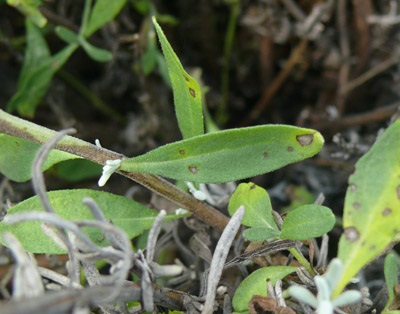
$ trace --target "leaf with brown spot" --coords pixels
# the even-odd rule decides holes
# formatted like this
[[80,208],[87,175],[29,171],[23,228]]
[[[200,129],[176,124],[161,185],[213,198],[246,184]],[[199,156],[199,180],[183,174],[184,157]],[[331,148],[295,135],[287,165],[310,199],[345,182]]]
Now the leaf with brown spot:
[[[313,156],[319,152],[323,145],[324,140],[321,134],[314,130],[285,125],[264,125],[252,127],[225,130],[193,137],[159,147],[143,155],[133,158],[123,160],[120,169],[125,170],[159,175],[174,179],[202,183],[220,183],[248,178],[275,170],[284,166]],[[310,145],[304,146],[298,143],[296,137],[311,133],[314,139]],[[291,152],[287,151],[287,147],[291,147]],[[268,152],[267,159],[264,153]],[[179,153],[185,150],[185,154]]]
[[391,242],[397,240],[395,232],[400,224],[400,200],[399,196],[400,176],[400,120],[397,120],[380,136],[370,150],[356,163],[356,172],[349,179],[349,187],[347,191],[344,208],[343,225],[345,231],[340,240],[339,245],[338,257],[343,261],[344,267],[342,275],[335,291],[335,295],[339,294],[350,280],[367,264],[382,253]]
[[188,138],[205,133],[204,132],[204,128],[202,102],[201,92],[200,87],[196,80],[185,71],[180,61],[155,18],[152,19],[158,36],[167,65],[172,87],[173,93],[175,110],[178,122],[179,128],[184,138]]

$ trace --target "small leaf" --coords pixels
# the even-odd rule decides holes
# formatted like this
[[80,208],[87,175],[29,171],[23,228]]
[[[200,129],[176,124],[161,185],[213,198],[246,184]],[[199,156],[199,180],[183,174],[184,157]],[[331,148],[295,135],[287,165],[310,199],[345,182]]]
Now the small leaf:
[[125,4],[127,0],[97,0],[91,12],[87,26],[82,31],[82,33],[86,38],[102,27],[104,25],[109,22],[113,20],[115,16],[119,13]]
[[253,241],[268,240],[276,239],[280,235],[280,231],[274,228],[269,228],[264,226],[261,226],[257,227],[253,227],[248,229],[243,232],[243,236],[249,241]]
[[63,40],[69,44],[79,44],[79,41],[78,34],[65,27],[61,26],[57,26],[55,29],[56,34]]
[[339,241],[338,257],[343,261],[344,267],[340,282],[336,288],[335,294],[339,294],[350,280],[367,264],[382,253],[392,241],[396,240],[400,233],[400,157],[400,120],[397,120],[380,136],[370,150],[357,162],[355,171],[350,177],[345,200],[343,222],[344,232]]
[[27,17],[30,21],[36,25],[41,28],[45,26],[47,22],[47,20],[42,14],[38,8],[41,4],[42,6],[42,1],[38,0],[6,0],[9,5],[14,7]]
[[319,205],[305,205],[295,209],[288,213],[283,223],[280,237],[281,239],[298,240],[307,240],[312,238],[321,236],[331,230],[335,223],[335,217],[331,210],[327,207]]
[[269,280],[274,286],[278,279],[282,279],[291,273],[296,271],[297,267],[289,266],[270,266],[268,267],[264,267],[253,272],[241,282],[236,291],[233,297],[232,304],[235,311],[240,312],[248,311],[248,304],[252,297],[255,295],[267,296],[267,281]]
[[[34,160],[37,153],[41,146],[40,144],[32,142],[16,137],[0,133],[0,173],[1,173],[13,181],[22,182],[29,180],[31,177],[33,160]],[[52,150],[46,160],[43,166],[43,171],[47,170],[53,165],[62,161],[79,158],[78,156],[56,150]]]
[[177,56],[173,50],[162,30],[154,17],[153,22],[157,32],[168,67],[174,98],[175,109],[179,127],[184,139],[199,135],[204,134],[204,126],[202,106],[202,97],[200,87],[196,80],[185,71]]
[[[76,190],[64,190],[48,192],[48,196],[51,204],[59,216],[68,220],[94,220],[88,207],[82,204],[82,199],[86,197],[90,197],[96,201],[106,218],[111,220],[112,223],[122,229],[132,238],[140,234],[145,230],[150,229],[154,220],[157,215],[157,211],[151,210],[136,202],[127,198],[105,192],[86,189],[80,189]],[[27,251],[34,253],[61,254],[66,253],[55,242],[43,233],[40,222],[24,222],[13,225],[9,225],[3,221],[0,224],[0,234],[7,232],[12,232],[19,240]],[[34,196],[9,209],[7,215],[11,215],[27,211],[43,211],[41,204],[38,197]],[[108,245],[100,231],[93,228],[84,228],[85,233],[98,245]],[[173,215],[169,215],[169,220],[178,218],[181,216]]]
[[313,156],[319,152],[323,145],[324,141],[320,133],[314,130],[282,125],[266,125],[244,128],[226,130],[202,135],[165,145],[138,157],[123,160],[120,169],[130,171],[161,175],[169,178],[191,182],[210,183],[219,183],[233,181],[251,177],[275,170],[284,166]]
[[[278,228],[274,220],[272,213],[272,207],[269,196],[266,190],[253,183],[241,183],[230,198],[228,210],[231,216],[235,213],[238,208],[243,205],[245,208],[245,213],[242,222],[243,225],[253,227],[260,226],[277,231],[279,235]],[[256,231],[250,231],[251,233]]]
[[396,258],[393,254],[388,254],[385,259],[384,271],[385,279],[388,290],[388,298],[387,303],[382,313],[386,313],[390,312],[389,309],[395,299],[395,292],[394,290],[396,285],[398,285],[398,266]]
[[83,37],[79,37],[79,41],[82,47],[89,56],[94,60],[100,62],[107,62],[111,60],[112,60],[112,53],[104,49],[98,48],[94,46],[84,39]]

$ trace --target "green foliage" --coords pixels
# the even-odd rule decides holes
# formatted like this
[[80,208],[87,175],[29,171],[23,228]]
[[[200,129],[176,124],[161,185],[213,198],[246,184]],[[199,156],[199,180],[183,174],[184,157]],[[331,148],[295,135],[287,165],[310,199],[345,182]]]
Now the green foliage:
[[213,183],[219,183],[243,179],[258,175],[275,170],[284,166],[313,156],[319,152],[323,145],[324,141],[320,133],[314,130],[282,125],[266,125],[260,126],[220,131],[194,137],[162,146],[141,156],[123,160],[121,168],[123,170],[161,175],[170,178],[192,182]]
[[248,312],[248,304],[252,297],[255,295],[267,296],[267,281],[270,281],[274,286],[278,279],[282,279],[291,273],[296,271],[297,267],[289,266],[272,266],[259,269],[253,272],[241,282],[234,295],[232,302],[233,307],[236,312]]
[[48,89],[52,78],[57,71],[62,67],[77,48],[81,46],[92,59],[99,62],[106,62],[112,60],[112,54],[108,51],[95,47],[85,39],[115,17],[125,4],[127,0],[116,0],[112,1],[104,0],[97,0],[92,9],[91,6],[92,0],[86,0],[83,21],[79,34],[76,34],[64,27],[56,27],[56,32],[59,37],[69,44],[56,54],[52,56],[50,52],[41,30],[35,25],[43,26],[47,22],[42,20],[40,12],[37,7],[42,1],[19,1],[9,0],[9,4],[14,5],[27,16],[26,24],[27,36],[27,44],[23,66],[19,78],[17,91],[7,105],[9,111],[17,110],[20,115],[27,117],[33,117],[36,108]]
[[199,135],[204,134],[204,126],[202,106],[202,100],[201,91],[197,81],[186,72],[157,22],[155,18],[152,19],[157,32],[167,64],[173,91],[175,109],[179,127],[184,139]]
[[17,110],[22,115],[28,117],[32,117],[38,104],[46,92],[53,76],[57,71],[67,60],[77,47],[76,43],[69,45],[56,54],[51,56],[46,42],[40,29],[28,20],[26,21],[27,37],[27,44],[23,66],[18,81],[17,91],[7,105],[9,111]]
[[280,230],[276,224],[272,214],[272,208],[269,196],[266,190],[252,183],[241,183],[230,198],[228,211],[231,217],[239,206],[243,205],[246,209],[242,224],[251,228],[244,231],[243,235],[248,240],[253,241],[277,239],[305,240],[320,236],[328,232],[333,228],[335,221],[335,216],[329,208],[319,205],[304,205],[297,208],[288,213]]
[[[32,175],[32,167],[33,161],[37,153],[40,148],[40,144],[28,141],[12,136],[5,134],[0,134],[0,172],[13,181],[22,182],[29,180]],[[43,166],[43,172],[55,164],[66,160],[79,158],[81,157],[57,150],[52,150],[45,162]]]
[[373,259],[377,257],[392,241],[397,241],[399,234],[400,210],[400,165],[399,161],[400,151],[400,120],[397,120],[379,137],[368,153],[363,156],[357,163],[355,172],[350,177],[345,201],[343,221],[344,233],[340,238],[338,256],[344,263],[343,275],[335,291],[337,295],[358,271]]
[[[48,196],[51,204],[56,211],[57,215],[68,220],[94,220],[88,207],[82,204],[82,199],[86,197],[90,197],[94,199],[103,212],[105,217],[111,220],[113,224],[121,228],[132,238],[139,235],[145,230],[150,229],[154,220],[157,215],[157,211],[151,210],[136,202],[127,198],[100,191],[85,189],[78,189],[74,190],[64,190],[48,192]],[[40,222],[24,222],[14,225],[9,225],[4,221],[0,223],[0,234],[7,232],[12,232],[19,240],[27,251],[34,253],[61,254],[66,253],[53,240],[43,233]],[[43,211],[40,201],[38,196],[34,196],[9,209],[7,214],[10,215],[30,211]],[[108,244],[99,230],[90,228],[84,231],[92,240],[96,244],[104,246]],[[168,219],[175,219],[183,216],[170,215]]]

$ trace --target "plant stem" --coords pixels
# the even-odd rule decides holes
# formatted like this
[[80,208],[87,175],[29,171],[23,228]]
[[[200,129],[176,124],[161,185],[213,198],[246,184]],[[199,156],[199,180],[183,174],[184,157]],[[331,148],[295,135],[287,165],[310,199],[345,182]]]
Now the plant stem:
[[316,274],[311,265],[309,262],[297,248],[289,248],[288,251],[297,259],[299,263],[303,265],[308,272],[312,277],[316,275]]
[[[189,194],[181,190],[169,182],[158,176],[127,171],[117,171],[121,174],[170,200],[179,206],[192,212],[195,217],[222,232],[229,220],[227,217],[214,208],[196,199]],[[44,143],[51,139],[57,132],[28,121],[19,118],[0,110],[0,133],[3,133],[39,143]],[[125,156],[116,152],[102,148],[87,142],[71,136],[66,136],[57,144],[56,149],[70,153],[79,156],[96,163],[104,165],[107,160],[123,159]]]

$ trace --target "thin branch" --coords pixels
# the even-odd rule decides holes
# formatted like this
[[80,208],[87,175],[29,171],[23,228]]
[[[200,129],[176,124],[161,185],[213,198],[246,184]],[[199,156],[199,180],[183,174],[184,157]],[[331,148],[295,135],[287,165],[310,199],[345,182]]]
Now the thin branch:
[[[195,217],[222,232],[228,222],[228,218],[224,215],[214,208],[196,199],[189,194],[181,190],[172,184],[158,176],[146,174],[124,171],[117,171],[121,174],[159,194],[178,205],[179,207],[184,208],[192,212]],[[56,132],[28,121],[18,118],[0,110],[0,132],[38,143],[45,143],[54,136]],[[56,149],[73,154],[103,165],[109,160],[122,159],[123,155],[97,146],[79,139],[70,136],[66,136],[57,144]]]

